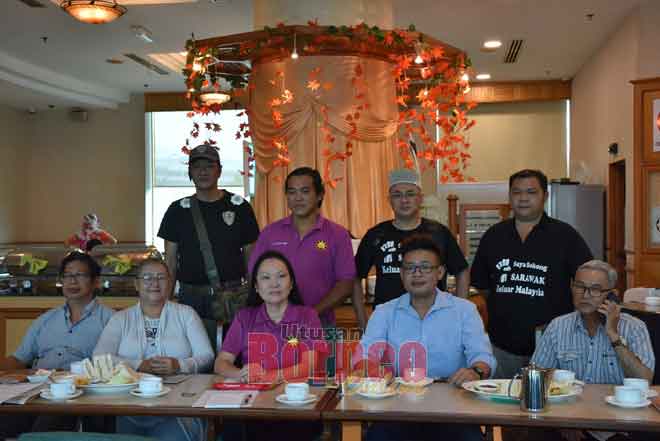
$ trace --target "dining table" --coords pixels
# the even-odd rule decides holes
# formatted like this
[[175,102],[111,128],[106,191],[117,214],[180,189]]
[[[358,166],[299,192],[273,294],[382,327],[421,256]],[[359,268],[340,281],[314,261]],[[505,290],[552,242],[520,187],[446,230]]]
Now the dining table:
[[560,402],[548,403],[542,412],[533,413],[521,411],[519,403],[487,399],[467,390],[445,383],[435,383],[425,388],[412,388],[387,398],[372,399],[348,392],[342,396],[338,395],[328,402],[322,416],[324,421],[333,421],[341,423],[342,441],[357,441],[361,439],[363,422],[402,422],[451,423],[485,425],[535,427],[559,429],[584,429],[604,431],[634,431],[657,432],[660,440],[660,412],[651,406],[633,409],[621,408],[606,403],[605,397],[613,394],[613,385],[587,384],[580,395]]
[[275,401],[277,396],[284,393],[285,383],[275,385],[272,389],[259,391],[249,406],[234,408],[215,408],[193,407],[205,391],[213,389],[213,384],[221,381],[221,377],[209,374],[191,375],[192,376],[178,384],[167,384],[171,391],[161,397],[149,398],[137,397],[126,392],[109,394],[101,394],[84,392],[81,396],[71,400],[53,401],[38,397],[22,405],[8,404],[0,404],[0,414],[78,415],[82,416],[95,415],[118,416],[182,416],[207,418],[210,422],[210,435],[215,439],[216,424],[220,424],[218,417],[245,420],[255,419],[274,420],[321,421],[321,413],[327,401],[334,396],[336,390],[322,387],[310,387],[310,392],[319,398],[310,404],[292,406]]

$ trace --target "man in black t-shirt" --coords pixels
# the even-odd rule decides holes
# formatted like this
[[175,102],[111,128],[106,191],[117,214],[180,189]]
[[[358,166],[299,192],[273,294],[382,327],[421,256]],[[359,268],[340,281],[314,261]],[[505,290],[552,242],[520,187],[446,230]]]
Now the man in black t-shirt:
[[527,364],[534,350],[535,328],[573,310],[570,282],[579,266],[592,258],[589,248],[578,232],[567,223],[548,217],[544,212],[544,205],[547,198],[547,177],[539,170],[523,170],[511,176],[509,182],[509,200],[515,218],[505,220],[491,227],[481,238],[471,270],[472,285],[486,294],[488,313],[488,331],[498,363],[494,378],[511,378],[523,366]]
[[[394,213],[394,219],[380,223],[369,230],[362,239],[356,255],[356,262],[358,278],[354,286],[353,300],[354,304],[362,305],[361,311],[356,307],[359,324],[364,328],[366,320],[363,304],[363,293],[361,280],[367,277],[372,266],[376,266],[375,306],[398,297],[405,292],[400,275],[400,269],[402,257],[400,253],[400,244],[402,240],[414,234],[428,234],[444,253],[443,259],[446,263],[447,271],[456,276],[456,295],[466,298],[469,285],[469,276],[468,265],[462,252],[451,232],[441,223],[421,217],[420,209],[423,197],[418,174],[414,171],[407,169],[393,170],[389,176],[389,200]],[[446,275],[437,285],[442,290],[446,290]]]
[[190,179],[194,182],[196,190],[195,195],[178,200],[172,203],[166,212],[157,235],[164,239],[167,264],[172,277],[180,282],[180,302],[192,306],[202,318],[216,319],[212,304],[218,288],[212,289],[206,273],[205,266],[191,211],[191,198],[197,199],[202,217],[205,225],[219,275],[222,290],[233,290],[243,286],[246,272],[247,253],[259,234],[259,230],[255,215],[249,203],[239,195],[217,188],[222,169],[217,148],[209,145],[199,145],[190,152],[188,167]]

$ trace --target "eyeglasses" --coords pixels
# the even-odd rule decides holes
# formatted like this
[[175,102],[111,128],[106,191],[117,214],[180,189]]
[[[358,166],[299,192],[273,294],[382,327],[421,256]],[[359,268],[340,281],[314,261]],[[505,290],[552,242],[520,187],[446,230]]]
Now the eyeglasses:
[[79,282],[84,281],[90,279],[90,274],[86,273],[64,273],[62,274],[61,274],[60,278],[62,282],[73,282],[75,279]]
[[404,263],[402,266],[402,270],[407,273],[412,274],[419,270],[421,274],[428,274],[439,267],[439,265],[433,265],[425,263],[421,264],[408,264]]
[[159,283],[164,281],[168,279],[168,275],[167,274],[159,273],[148,273],[135,277],[139,280],[145,283],[152,283],[156,281]]
[[393,192],[389,194],[390,198],[394,200],[408,199],[412,199],[417,197],[420,193],[418,192],[410,191],[405,193],[397,192]]
[[609,292],[613,290],[612,288],[604,289],[597,285],[592,286],[588,286],[580,283],[573,282],[572,287],[575,293],[579,295],[584,295],[586,298],[586,293],[588,292],[590,297],[594,297],[595,298],[600,297]]

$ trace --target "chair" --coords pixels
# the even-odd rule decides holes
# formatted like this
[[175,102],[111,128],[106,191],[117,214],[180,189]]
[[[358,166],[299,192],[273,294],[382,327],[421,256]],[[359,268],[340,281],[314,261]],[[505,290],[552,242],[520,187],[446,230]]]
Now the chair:
[[88,432],[33,432],[22,434],[18,439],[18,441],[159,441],[155,438],[126,434],[112,434]]
[[223,329],[222,325],[219,325],[217,321],[209,319],[202,319],[204,326],[208,336],[216,357],[221,347],[223,336]]

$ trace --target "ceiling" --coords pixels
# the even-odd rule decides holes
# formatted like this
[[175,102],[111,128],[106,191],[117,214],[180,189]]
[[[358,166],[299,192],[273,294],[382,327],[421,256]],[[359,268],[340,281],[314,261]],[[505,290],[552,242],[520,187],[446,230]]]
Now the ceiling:
[[[252,0],[199,0],[193,3],[129,6],[127,14],[111,24],[89,25],[77,22],[48,0],[40,0],[46,8],[30,8],[18,0],[1,0],[0,5],[0,102],[13,107],[44,109],[51,103],[57,106],[114,107],[127,100],[131,93],[150,91],[185,91],[182,74],[168,69],[169,75],[158,75],[126,58],[123,54],[134,53],[150,61],[149,53],[176,53],[184,50],[185,41],[194,33],[196,39],[248,31],[252,29]],[[453,0],[393,0],[395,27],[406,27],[413,22],[418,30],[467,51],[471,56],[476,72],[490,72],[493,81],[557,78],[571,78],[626,17],[642,0]],[[501,39],[505,46],[512,39],[523,39],[524,43],[517,64],[503,64],[504,48],[494,53],[484,53],[479,50],[483,41],[492,38]],[[141,25],[150,30],[154,40],[151,45],[136,37],[131,30],[132,25]],[[122,59],[124,64],[107,64],[109,58]],[[590,22],[586,14],[595,14]]]

